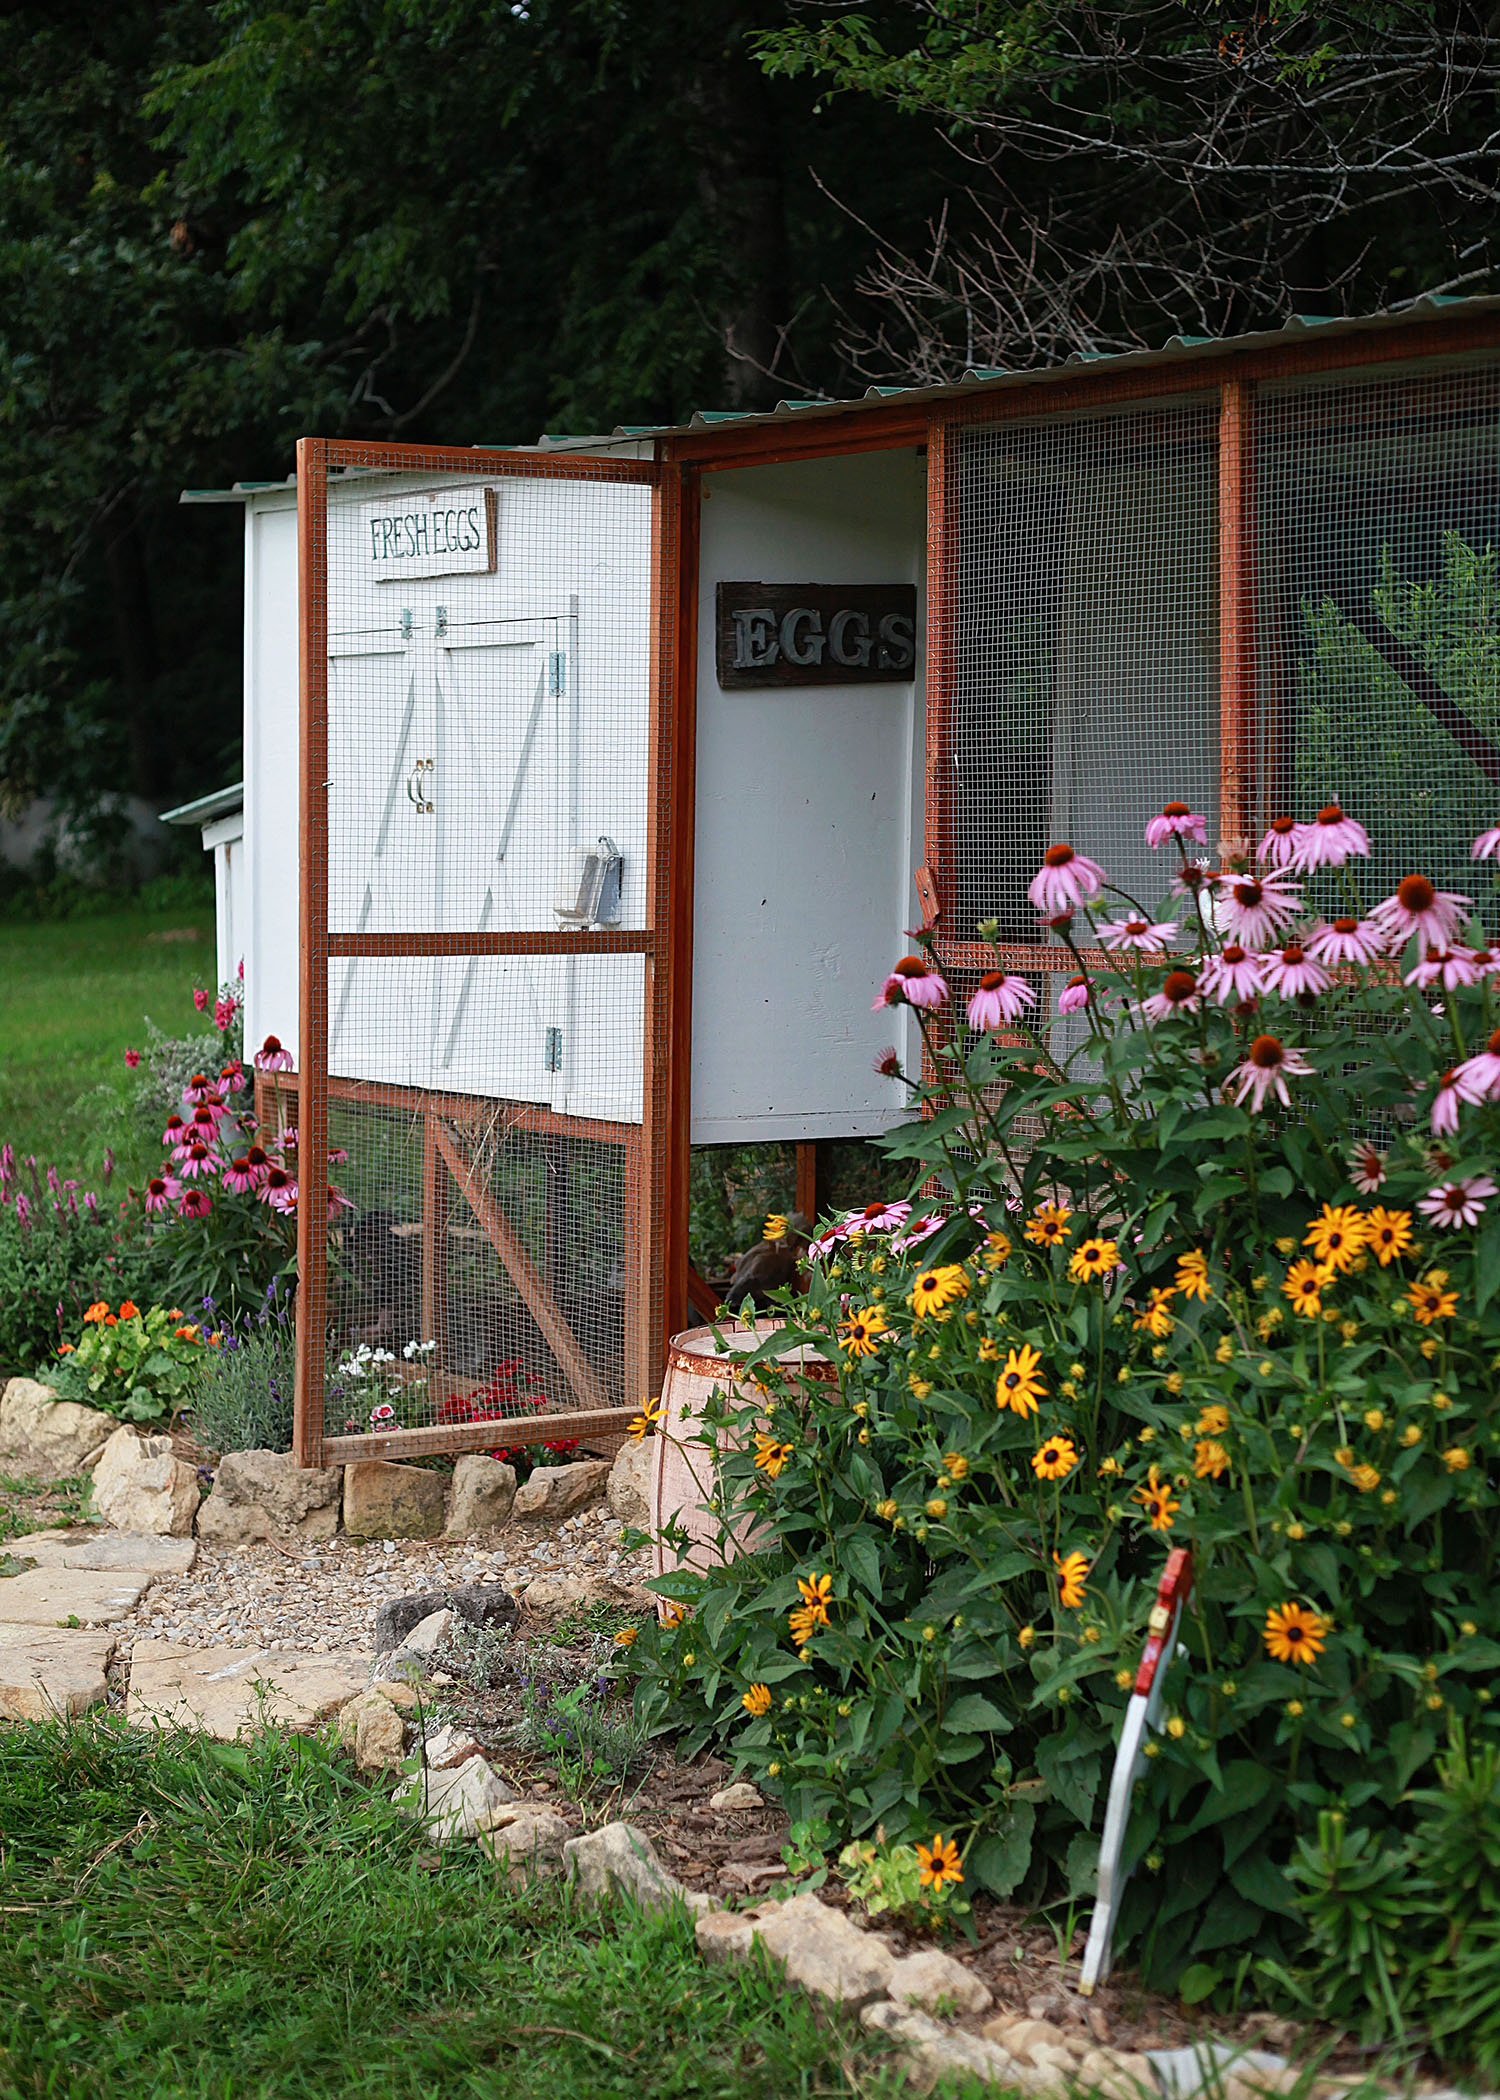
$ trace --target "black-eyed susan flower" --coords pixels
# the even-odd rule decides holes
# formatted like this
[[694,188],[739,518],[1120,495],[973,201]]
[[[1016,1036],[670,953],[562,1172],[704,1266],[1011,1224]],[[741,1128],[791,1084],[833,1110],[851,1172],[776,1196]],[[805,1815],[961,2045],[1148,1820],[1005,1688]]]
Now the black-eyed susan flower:
[[1082,1241],[1069,1258],[1068,1275],[1075,1281],[1097,1281],[1109,1275],[1119,1265],[1117,1241],[1097,1237],[1091,1237]]
[[1086,1592],[1086,1584],[1091,1564],[1088,1558],[1082,1552],[1074,1551],[1065,1556],[1053,1555],[1054,1563],[1058,1574],[1060,1601],[1065,1608],[1076,1609],[1081,1605]]
[[951,1480],[960,1481],[967,1477],[970,1469],[970,1461],[964,1453],[951,1451],[944,1454],[943,1465]]
[[629,1435],[638,1442],[659,1424],[663,1414],[663,1404],[659,1397],[653,1397],[643,1401],[640,1413],[634,1417],[629,1426]]
[[767,1216],[763,1228],[763,1239],[768,1242],[778,1242],[786,1237],[789,1229],[789,1220],[785,1214],[772,1213]]
[[1042,1480],[1061,1480],[1074,1470],[1078,1462],[1078,1451],[1071,1438],[1063,1435],[1054,1435],[1047,1438],[1033,1455],[1030,1463],[1035,1474]]
[[1348,1468],[1348,1476],[1352,1485],[1361,1493],[1370,1493],[1379,1487],[1382,1476],[1376,1467],[1368,1463],[1360,1463]]
[[813,1573],[809,1579],[798,1578],[797,1586],[802,1603],[789,1614],[789,1630],[798,1649],[805,1647],[817,1629],[830,1623],[828,1607],[832,1589],[832,1576]]
[[1268,1610],[1263,1635],[1264,1644],[1273,1660],[1284,1663],[1303,1664],[1313,1660],[1323,1649],[1329,1628],[1327,1620],[1294,1600]]
[[1369,1249],[1376,1257],[1381,1266],[1387,1266],[1392,1261],[1412,1251],[1415,1244],[1412,1228],[1412,1217],[1410,1211],[1374,1206],[1366,1219]]
[[1303,1237],[1303,1244],[1311,1247],[1318,1264],[1328,1271],[1348,1272],[1358,1257],[1369,1246],[1370,1234],[1369,1220],[1353,1206],[1325,1204],[1319,1215],[1311,1221]]
[[884,1313],[877,1304],[852,1310],[840,1324],[839,1345],[852,1358],[869,1358],[877,1353],[881,1337],[888,1332],[888,1324]]
[[1194,1457],[1194,1474],[1199,1479],[1210,1478],[1216,1480],[1228,1469],[1230,1462],[1228,1453],[1222,1444],[1215,1440],[1207,1439],[1196,1442]]
[[759,1718],[768,1713],[772,1704],[772,1697],[769,1687],[763,1683],[753,1683],[742,1696],[741,1704],[752,1717]]
[[633,1645],[637,1638],[639,1628],[632,1626],[617,1630],[614,1636],[614,1644],[623,1648],[627,1648]]
[[1147,1306],[1137,1312],[1132,1324],[1135,1330],[1147,1332],[1157,1339],[1163,1339],[1173,1331],[1175,1323],[1168,1308],[1175,1293],[1171,1289],[1151,1288]]
[[1173,1288],[1186,1298],[1207,1302],[1212,1293],[1208,1275],[1207,1257],[1201,1249],[1190,1249],[1178,1255]]
[[764,1432],[757,1432],[754,1439],[755,1445],[754,1465],[770,1479],[775,1480],[795,1453],[793,1445]]
[[1003,1267],[1010,1257],[1013,1243],[1004,1231],[994,1231],[987,1235],[981,1255],[984,1266],[988,1269],[995,1270]]
[[968,1292],[969,1279],[961,1264],[945,1265],[919,1273],[914,1282],[911,1297],[914,1312],[919,1318],[930,1312],[943,1310]]
[[996,1403],[998,1408],[1013,1411],[1024,1418],[1037,1411],[1039,1397],[1045,1393],[1045,1383],[1040,1374],[1041,1357],[1039,1351],[1028,1343],[1010,1350],[996,1381]]
[[1220,1437],[1229,1427],[1229,1411],[1226,1406],[1215,1403],[1204,1406],[1201,1410],[1195,1425],[1198,1434],[1208,1437]]
[[1141,1504],[1153,1530],[1167,1530],[1171,1528],[1180,1503],[1172,1497],[1169,1484],[1160,1481],[1158,1467],[1154,1464],[1149,1469],[1147,1483],[1134,1490],[1132,1497]]
[[959,1885],[964,1879],[959,1853],[953,1840],[945,1840],[940,1833],[935,1835],[928,1846],[917,1843],[916,1850],[920,1868],[919,1881],[921,1886],[940,1889],[947,1885]]
[[1438,1320],[1452,1318],[1456,1313],[1458,1301],[1457,1293],[1447,1290],[1448,1271],[1439,1269],[1412,1283],[1405,1295],[1412,1306],[1417,1322],[1425,1327]]
[[1067,1206],[1055,1204],[1042,1204],[1025,1227],[1025,1236],[1032,1244],[1043,1247],[1051,1247],[1059,1244],[1066,1238],[1071,1212]]
[[1322,1312],[1321,1291],[1331,1279],[1332,1271],[1304,1257],[1293,1263],[1282,1286],[1283,1293],[1290,1301],[1294,1312],[1304,1318],[1317,1318]]
[[1443,1466],[1451,1473],[1468,1470],[1472,1463],[1470,1451],[1464,1446],[1452,1446],[1441,1453]]

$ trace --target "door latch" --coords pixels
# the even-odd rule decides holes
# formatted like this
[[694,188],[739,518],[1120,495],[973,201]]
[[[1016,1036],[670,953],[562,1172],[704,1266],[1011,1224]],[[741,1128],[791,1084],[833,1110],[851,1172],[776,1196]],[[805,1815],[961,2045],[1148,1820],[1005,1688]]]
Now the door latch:
[[550,1073],[561,1073],[563,1066],[563,1035],[560,1027],[548,1027],[545,1036],[545,1070]]
[[435,785],[435,760],[428,758],[417,760],[407,780],[406,792],[417,814],[435,814],[435,804],[431,798]]

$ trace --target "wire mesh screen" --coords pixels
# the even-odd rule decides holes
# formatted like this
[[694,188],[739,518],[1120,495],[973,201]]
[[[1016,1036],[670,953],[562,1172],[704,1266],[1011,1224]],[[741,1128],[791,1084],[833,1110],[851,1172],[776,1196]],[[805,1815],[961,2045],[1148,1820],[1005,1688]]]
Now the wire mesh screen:
[[571,1442],[565,1416],[597,1434],[607,1410],[636,1406],[661,1290],[645,1167],[649,990],[666,786],[657,757],[655,470],[633,462],[465,465],[403,449],[330,473],[323,486],[321,619],[306,624],[326,790],[326,835],[308,856],[326,870],[326,907],[309,899],[324,949],[311,981],[304,965],[305,1037],[321,1077],[333,1183],[324,1303],[304,1310],[325,1337],[323,1449],[336,1455]]
[[1255,438],[1260,616],[1257,673],[1261,811],[1307,817],[1335,799],[1367,825],[1376,859],[1356,868],[1370,904],[1413,869],[1429,873],[1444,887],[1473,892],[1469,842],[1500,810],[1500,497],[1494,464],[1500,432],[1500,365],[1470,363],[1443,370],[1262,389]]
[[[946,662],[930,672],[929,687],[940,686],[928,837],[937,836],[945,944],[952,960],[990,965],[974,947],[976,925],[994,918],[1003,942],[1033,949],[1049,942],[1025,891],[1049,844],[1065,840],[1105,866],[1114,882],[1149,907],[1162,896],[1170,871],[1142,840],[1147,817],[1175,796],[1210,814],[1210,839],[1216,837],[1219,785],[1218,575],[1216,520],[1217,399],[1194,399],[1066,418],[955,427],[949,435],[944,511],[941,625]],[[1059,948],[1053,1000],[1074,965]]]

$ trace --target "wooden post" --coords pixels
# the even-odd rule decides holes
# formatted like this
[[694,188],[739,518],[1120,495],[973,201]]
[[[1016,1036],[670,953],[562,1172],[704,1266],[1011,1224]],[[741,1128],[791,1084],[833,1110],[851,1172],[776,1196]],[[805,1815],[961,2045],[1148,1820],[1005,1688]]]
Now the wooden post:
[[328,896],[326,440],[302,439],[297,444],[297,477],[300,700],[298,1122],[298,1288],[293,1451],[299,1467],[321,1464],[327,1333],[327,904]]
[[1237,374],[1226,378],[1221,387],[1218,446],[1220,627],[1220,740],[1219,829],[1222,838],[1249,841],[1254,827],[1253,757],[1256,701],[1256,640],[1257,620],[1254,457],[1255,386]]
[[423,1200],[422,1211],[421,1340],[438,1344],[431,1359],[433,1371],[447,1372],[447,1237],[449,1210],[449,1173],[435,1137],[436,1109],[426,1106],[423,1121]]
[[817,1224],[818,1176],[817,1147],[815,1141],[799,1141],[796,1145],[796,1185],[795,1208]]

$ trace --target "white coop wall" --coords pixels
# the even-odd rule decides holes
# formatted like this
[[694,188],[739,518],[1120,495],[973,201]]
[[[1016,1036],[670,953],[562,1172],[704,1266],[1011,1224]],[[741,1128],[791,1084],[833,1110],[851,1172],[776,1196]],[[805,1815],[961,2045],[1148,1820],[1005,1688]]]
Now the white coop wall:
[[[909,1061],[908,1016],[869,1009],[915,910],[912,873],[922,860],[923,655],[921,625],[925,554],[925,461],[914,449],[705,473],[701,509],[691,1138],[700,1144],[873,1135],[898,1119],[905,1094],[872,1067],[892,1038]],[[917,677],[910,683],[722,691],[715,672],[715,590],[720,581],[918,585]]]
[[245,802],[239,944],[245,967],[245,1042],[251,1051],[274,1032],[295,1056],[298,1042],[299,673],[296,491],[288,489],[247,498],[245,524],[244,715]]

